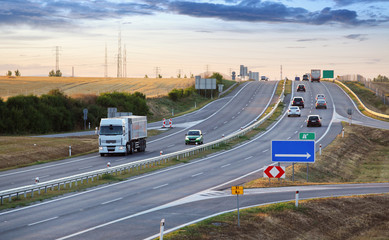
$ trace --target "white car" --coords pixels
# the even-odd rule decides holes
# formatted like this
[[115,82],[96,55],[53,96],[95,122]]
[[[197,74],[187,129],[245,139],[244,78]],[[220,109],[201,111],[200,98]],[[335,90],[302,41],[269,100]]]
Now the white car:
[[297,106],[289,106],[288,111],[288,117],[292,116],[296,116],[301,117],[301,111],[299,107]]
[[316,101],[320,99],[326,100],[325,95],[323,94],[317,94],[315,99]]

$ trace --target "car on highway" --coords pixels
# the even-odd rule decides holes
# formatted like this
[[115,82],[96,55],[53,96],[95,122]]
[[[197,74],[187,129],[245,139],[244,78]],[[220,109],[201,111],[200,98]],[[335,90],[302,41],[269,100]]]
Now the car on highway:
[[292,104],[290,105],[295,106],[302,106],[300,107],[304,108],[304,101],[303,97],[294,97],[292,101]]
[[306,89],[304,84],[299,84],[297,87],[297,91],[296,89],[297,92],[301,91],[306,92]]
[[189,130],[187,134],[185,136],[185,144],[203,144],[203,135],[201,131],[202,130]]
[[303,77],[303,79],[301,80],[305,81],[309,81],[309,75],[308,74],[304,74]]
[[316,102],[318,99],[322,99],[325,100],[326,99],[324,94],[317,94],[315,98]]
[[322,126],[321,120],[322,118],[318,115],[308,115],[306,122],[307,123],[307,127],[317,126],[320,127]]
[[289,106],[288,111],[288,117],[292,116],[296,116],[301,117],[301,111],[299,107],[297,106]]
[[322,99],[319,99],[317,100],[315,105],[316,109],[323,108],[327,109],[327,104],[326,100]]

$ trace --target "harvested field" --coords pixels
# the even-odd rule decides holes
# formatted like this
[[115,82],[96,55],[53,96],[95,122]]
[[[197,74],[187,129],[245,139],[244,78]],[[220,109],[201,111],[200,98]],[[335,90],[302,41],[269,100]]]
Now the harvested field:
[[71,96],[82,94],[92,94],[99,95],[100,93],[118,91],[132,93],[138,91],[149,97],[165,96],[170,91],[174,88],[186,88],[194,84],[195,80],[190,78],[123,78],[103,78],[81,77],[10,77],[0,76],[0,97],[4,99],[4,100],[11,96],[20,95],[29,95],[31,94],[39,96],[43,94],[47,94],[51,89],[58,89],[64,92],[66,95]]

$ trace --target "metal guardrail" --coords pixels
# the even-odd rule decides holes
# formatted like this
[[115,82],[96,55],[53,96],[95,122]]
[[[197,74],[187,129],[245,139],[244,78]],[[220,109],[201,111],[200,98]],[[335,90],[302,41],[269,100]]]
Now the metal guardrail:
[[233,133],[218,140],[191,148],[176,152],[151,158],[137,161],[103,169],[97,170],[49,181],[2,191],[0,191],[1,205],[7,197],[10,203],[13,197],[19,198],[22,194],[26,198],[29,193],[33,198],[34,192],[38,192],[39,195],[41,191],[47,192],[48,189],[54,190],[55,188],[60,191],[61,187],[65,189],[68,187],[76,186],[80,183],[81,185],[85,181],[87,182],[97,180],[107,174],[116,174],[127,171],[128,172],[158,165],[168,162],[169,160],[182,158],[191,156],[203,151],[209,150],[231,141],[244,135],[264,122],[274,113],[281,101],[283,101],[286,81],[284,79],[283,89],[277,102],[272,108],[272,110],[261,119],[249,126],[235,133]]
[[365,110],[369,113],[376,116],[384,118],[389,119],[389,115],[378,113],[367,108],[359,98],[351,89],[341,82],[337,80],[334,80],[335,82],[345,88],[356,98],[358,102],[364,109]]

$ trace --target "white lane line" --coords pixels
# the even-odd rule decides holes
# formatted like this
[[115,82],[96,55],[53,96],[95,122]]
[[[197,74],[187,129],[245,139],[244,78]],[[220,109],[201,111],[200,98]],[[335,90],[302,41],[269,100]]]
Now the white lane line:
[[77,170],[82,170],[94,167],[92,166],[87,166],[85,167],[80,168]]
[[295,131],[295,134],[299,132],[297,131]]
[[40,221],[33,223],[27,225],[30,226],[31,226],[42,223],[53,220],[58,218],[58,216],[51,218]]
[[110,203],[121,200],[122,199],[124,198],[121,197],[116,199],[115,199],[105,202],[101,203],[101,205],[109,204]]
[[164,184],[153,188],[154,190],[157,189],[167,186],[169,184]]
[[225,121],[224,124],[228,123],[228,121]]
[[302,128],[304,126],[302,125],[299,127]]
[[236,113],[239,115],[241,112]]
[[228,164],[221,166],[221,168],[223,168],[231,165],[232,164]]
[[250,156],[246,158],[243,160],[247,160],[252,158],[254,156]]
[[288,140],[292,137],[288,137],[287,140]]
[[313,112],[311,111],[310,109],[309,113]]
[[214,131],[215,130],[219,127],[214,127]]
[[265,149],[267,150],[262,151],[263,153],[268,151],[270,149]]
[[203,172],[199,173],[198,173],[191,176],[191,177],[195,177],[203,174]]
[[168,148],[173,147],[176,145],[174,144],[167,146]]
[[234,116],[231,118],[234,119],[236,117]]
[[46,176],[42,176],[39,178],[45,178],[51,176],[49,175],[44,175]]

